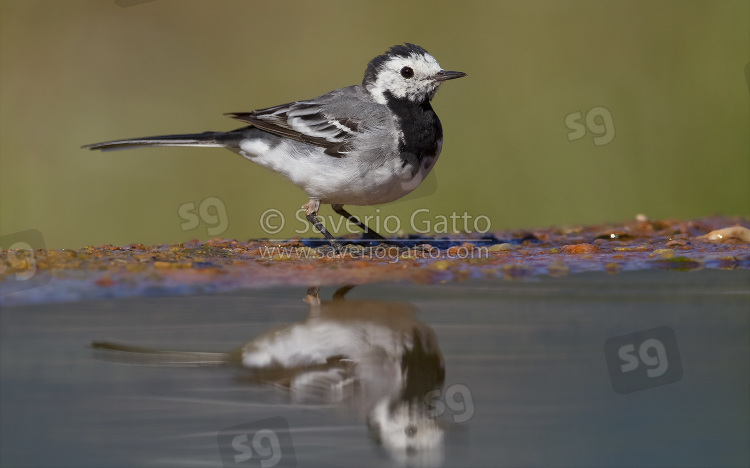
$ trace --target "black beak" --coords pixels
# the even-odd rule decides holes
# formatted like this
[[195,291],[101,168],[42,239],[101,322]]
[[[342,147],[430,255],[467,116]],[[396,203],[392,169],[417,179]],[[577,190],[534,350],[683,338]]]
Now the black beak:
[[440,82],[467,76],[466,73],[461,72],[457,71],[449,71],[441,70],[433,77],[433,79]]

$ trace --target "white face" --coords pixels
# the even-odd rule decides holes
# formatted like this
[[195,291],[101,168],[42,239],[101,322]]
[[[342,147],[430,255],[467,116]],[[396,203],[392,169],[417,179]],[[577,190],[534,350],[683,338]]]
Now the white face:
[[407,57],[396,56],[391,58],[382,64],[377,73],[375,83],[367,87],[378,102],[385,103],[383,93],[387,91],[397,98],[405,98],[415,102],[420,102],[433,97],[441,82],[435,79],[435,75],[442,70],[435,58],[428,54],[412,54]]

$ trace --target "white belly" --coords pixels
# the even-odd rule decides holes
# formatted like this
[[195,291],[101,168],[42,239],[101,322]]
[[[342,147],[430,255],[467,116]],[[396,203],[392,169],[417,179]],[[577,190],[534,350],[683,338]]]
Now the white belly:
[[[413,175],[413,167],[408,165],[404,168],[402,158],[391,158],[380,164],[374,164],[370,161],[364,161],[349,157],[336,158],[325,154],[323,148],[315,148],[315,152],[303,154],[298,145],[285,142],[273,148],[258,140],[246,140],[241,143],[239,153],[246,158],[283,175],[305,191],[310,198],[316,198],[326,204],[357,205],[365,206],[387,203],[398,199],[408,194],[418,187],[430,172],[439,155],[440,144],[435,158],[424,158],[418,171]],[[305,147],[306,152],[311,147]]]

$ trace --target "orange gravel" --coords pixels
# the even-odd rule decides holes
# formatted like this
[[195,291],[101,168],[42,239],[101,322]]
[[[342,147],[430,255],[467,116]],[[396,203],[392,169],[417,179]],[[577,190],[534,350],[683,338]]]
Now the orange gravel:
[[70,250],[37,250],[34,259],[24,259],[31,251],[0,251],[3,268],[0,272],[0,286],[14,286],[33,260],[39,272],[48,273],[48,280],[27,288],[0,295],[0,304],[43,302],[148,295],[208,293],[246,287],[267,287],[277,285],[357,284],[386,281],[404,281],[432,283],[480,278],[504,278],[510,280],[540,275],[561,276],[586,271],[599,271],[611,274],[644,269],[665,269],[677,271],[691,271],[705,268],[750,269],[750,220],[741,218],[713,217],[689,221],[666,220],[660,221],[635,220],[617,225],[575,226],[523,231],[494,232],[492,236],[468,239],[460,236],[415,242],[402,240],[408,247],[355,247],[343,255],[337,255],[327,247],[311,248],[312,240],[294,239],[282,243],[257,240],[242,242],[226,239],[151,246],[139,245],[117,246],[107,245]]

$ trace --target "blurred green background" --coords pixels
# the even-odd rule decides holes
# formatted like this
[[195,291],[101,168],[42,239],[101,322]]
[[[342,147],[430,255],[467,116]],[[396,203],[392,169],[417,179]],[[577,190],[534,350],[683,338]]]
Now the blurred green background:
[[641,212],[651,218],[692,218],[711,214],[750,215],[750,163],[747,64],[750,58],[748,1],[587,1],[341,2],[129,0],[73,1],[16,0],[0,2],[0,235],[33,228],[42,232],[48,248],[73,248],[86,245],[172,242],[209,238],[211,206],[200,220],[200,202],[212,196],[221,200],[229,226],[219,236],[240,239],[268,237],[259,224],[261,214],[271,207],[286,215],[286,228],[272,237],[291,237],[300,226],[293,214],[308,198],[292,183],[224,149],[161,148],[101,153],[79,149],[83,144],[128,137],[241,128],[221,113],[256,109],[307,98],[360,82],[367,62],[396,43],[413,42],[428,49],[445,69],[465,71],[469,77],[444,84],[433,103],[445,130],[445,145],[432,179],[407,199],[380,207],[350,207],[357,215],[398,215],[407,231],[410,214],[418,208],[430,209],[429,217],[455,212],[491,218],[493,230],[624,221]]

